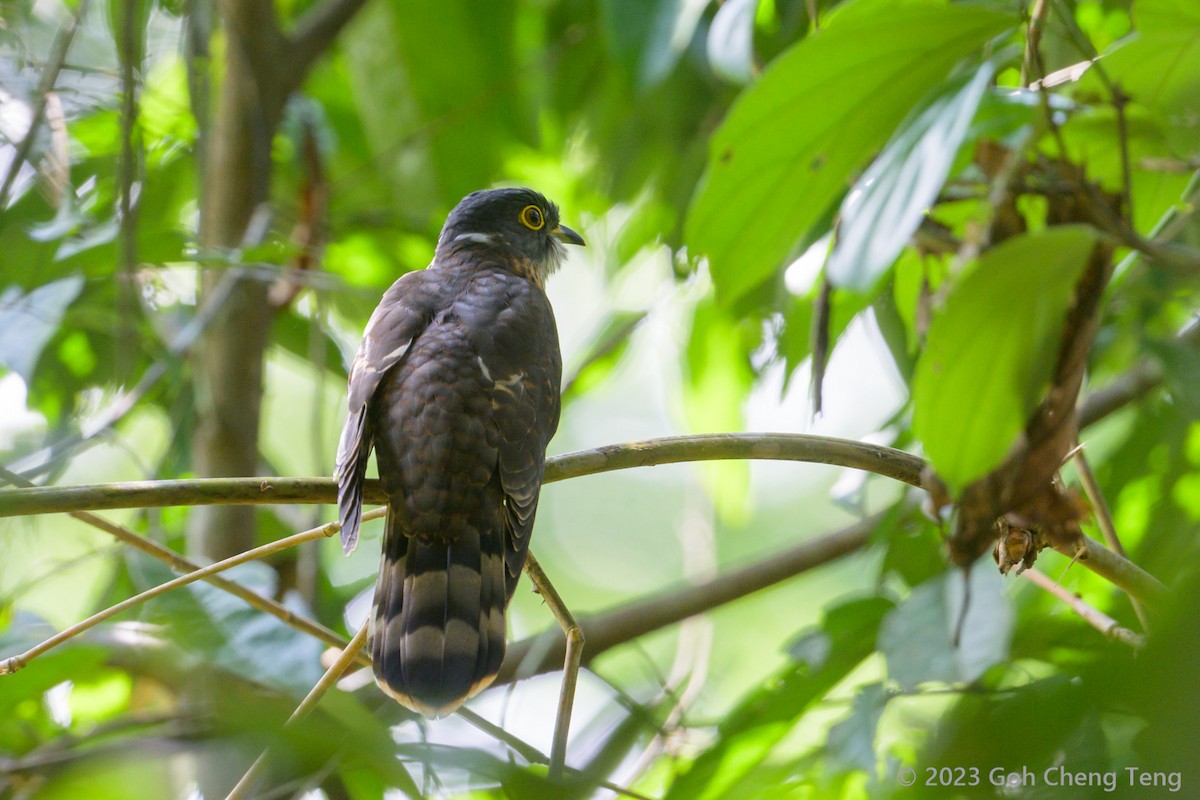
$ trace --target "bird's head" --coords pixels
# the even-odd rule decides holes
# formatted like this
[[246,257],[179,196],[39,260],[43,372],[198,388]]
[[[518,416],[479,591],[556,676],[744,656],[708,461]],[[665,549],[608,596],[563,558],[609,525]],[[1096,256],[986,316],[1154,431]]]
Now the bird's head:
[[585,245],[584,239],[578,233],[560,223],[558,207],[541,194],[525,187],[477,191],[467,195],[451,212],[440,234],[435,263],[462,252],[479,251],[505,259],[520,273],[543,286],[546,277],[558,268],[566,256],[565,244]]

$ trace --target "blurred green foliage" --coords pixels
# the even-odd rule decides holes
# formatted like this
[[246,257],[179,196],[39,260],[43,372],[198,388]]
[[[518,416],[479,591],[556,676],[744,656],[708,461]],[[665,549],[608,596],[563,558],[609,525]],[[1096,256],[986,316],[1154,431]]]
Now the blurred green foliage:
[[[1200,785],[1195,667],[1200,661],[1200,352],[1177,333],[1196,317],[1200,292],[1196,212],[1200,138],[1200,7],[1192,0],[1049,0],[1037,27],[1041,58],[1027,61],[1032,3],[854,0],[525,0],[503,3],[372,0],[362,8],[291,99],[276,142],[271,212],[260,244],[215,258],[280,286],[289,299],[274,314],[260,446],[264,475],[330,472],[348,358],[377,297],[397,275],[427,264],[443,217],[465,192],[500,183],[532,184],[557,201],[590,248],[552,282],[570,386],[556,452],[674,433],[759,428],[865,437],[922,453],[954,490],[996,467],[1044,393],[1073,285],[1095,240],[1121,245],[1089,361],[1088,388],[1108,387],[1134,369],[1163,382],[1082,434],[1126,550],[1171,589],[1140,653],[1108,639],[1029,582],[997,578],[987,557],[967,572],[946,569],[942,530],[893,487],[826,467],[747,463],[667,467],[584,479],[546,489],[534,548],[570,606],[584,616],[674,590],[881,510],[881,520],[859,553],[603,654],[584,676],[569,755],[578,783],[555,787],[542,768],[459,720],[415,721],[354,676],[306,723],[281,734],[282,722],[322,671],[322,644],[207,584],[172,593],[0,677],[0,797],[195,797],[212,788],[211,764],[235,777],[269,744],[277,796],[588,797],[605,781],[647,796],[676,798],[1097,797],[1102,789],[1048,786],[1046,769],[1117,775],[1114,797],[1195,796]],[[212,3],[10,0],[0,25],[0,177],[16,170],[0,220],[0,461],[46,485],[189,477],[195,404],[185,346],[205,313],[197,290],[200,169],[223,40]],[[71,519],[0,520],[0,659],[18,653],[86,615],[170,578],[168,568]],[[377,522],[351,559],[325,541],[229,576],[345,634],[357,626],[376,567]],[[475,709],[546,752],[558,683],[544,675],[479,697]],[[1123,220],[1069,227],[1052,223],[1073,195],[1039,168],[1062,161],[1126,201]],[[1128,598],[1103,580],[1047,550],[1036,566],[1127,628],[1141,629]],[[181,551],[188,509],[113,511],[108,517]],[[262,542],[329,519],[328,508],[259,507]],[[824,415],[813,421],[808,401],[815,328],[829,332]],[[552,626],[537,596],[519,591],[511,615],[514,640]],[[47,69],[60,68],[23,164],[15,165]],[[1129,785],[1129,767],[1180,776],[1181,790]],[[47,63],[54,39],[74,13],[81,21],[64,64]],[[285,27],[325,0],[276,2]],[[119,163],[127,137],[134,145],[133,182],[123,188]],[[305,227],[319,231],[316,264],[302,269]],[[109,416],[140,377],[157,372],[122,415]],[[134,269],[119,267],[122,225],[132,234]],[[1175,261],[1122,249],[1151,238]],[[995,786],[992,771],[1033,775],[1023,786]],[[1015,228],[1006,242],[987,241],[998,218]],[[133,88],[137,118],[121,118],[122,93]],[[325,192],[327,215],[310,219],[313,191]],[[834,288],[827,318],[817,306],[825,279]],[[137,217],[121,219],[121,193],[129,192]],[[217,706],[196,704],[202,688],[216,688]]]

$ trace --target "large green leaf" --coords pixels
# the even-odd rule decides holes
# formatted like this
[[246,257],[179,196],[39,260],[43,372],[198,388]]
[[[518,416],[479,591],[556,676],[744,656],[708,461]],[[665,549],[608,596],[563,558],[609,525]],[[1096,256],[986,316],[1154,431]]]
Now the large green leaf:
[[[887,659],[889,676],[908,692],[927,682],[972,682],[1008,655],[1015,615],[1005,595],[1004,581],[989,556],[984,556],[965,574],[960,570],[947,571],[916,587],[905,601],[888,614],[880,627],[878,647]],[[961,632],[959,641],[954,641],[956,630]]]
[[[367,4],[343,37],[357,105],[370,146],[396,189],[392,205],[398,213],[434,223],[463,196],[496,180],[502,150],[532,136],[524,98],[535,85],[533,71],[522,71],[516,61],[515,30],[518,9],[512,4],[451,1],[434,4],[412,0]],[[446,207],[431,209],[430,198],[440,198]]]
[[914,105],[960,61],[1013,23],[1012,17],[978,6],[928,2],[892,6],[860,1],[842,11],[820,33],[807,38],[772,63],[761,80],[742,95],[711,140],[707,173],[693,201],[686,225],[686,240],[694,250],[708,256],[720,297],[732,300],[770,276],[847,187],[854,172],[879,148]]
[[922,111],[899,130],[880,155],[862,175],[843,204],[837,244],[826,267],[826,275],[835,286],[866,292],[893,263],[919,224],[926,210],[937,198],[995,70],[990,62],[985,62],[970,76],[953,78]]
[[1001,460],[1025,424],[1050,377],[1073,288],[1094,243],[1095,233],[1085,226],[1062,226],[1012,238],[987,253],[950,293],[943,310],[930,325],[926,349],[918,365],[914,386],[914,429],[939,476],[955,491],[987,472]]
[[1107,74],[1136,101],[1145,104],[1166,116],[1172,126],[1194,148],[1200,135],[1200,45],[1200,5],[1193,0],[1138,0],[1135,11],[1140,30],[1125,45],[1106,55],[1103,62]]

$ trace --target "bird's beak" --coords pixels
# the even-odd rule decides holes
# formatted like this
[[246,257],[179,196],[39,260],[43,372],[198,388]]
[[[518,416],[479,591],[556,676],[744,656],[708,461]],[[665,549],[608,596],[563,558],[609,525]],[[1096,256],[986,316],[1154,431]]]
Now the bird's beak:
[[584,239],[579,233],[564,225],[560,225],[549,232],[554,236],[564,243],[582,246],[586,246]]

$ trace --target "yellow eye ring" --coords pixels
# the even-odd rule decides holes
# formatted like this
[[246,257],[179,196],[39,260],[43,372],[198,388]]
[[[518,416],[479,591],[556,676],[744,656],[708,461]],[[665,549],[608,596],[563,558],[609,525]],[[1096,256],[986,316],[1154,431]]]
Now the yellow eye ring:
[[519,218],[521,224],[533,231],[540,231],[545,225],[545,219],[541,210],[538,206],[530,204],[524,207],[520,213]]

